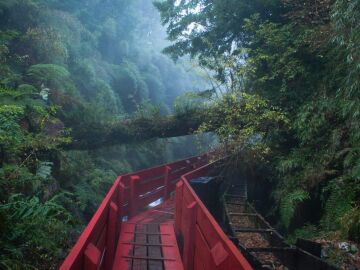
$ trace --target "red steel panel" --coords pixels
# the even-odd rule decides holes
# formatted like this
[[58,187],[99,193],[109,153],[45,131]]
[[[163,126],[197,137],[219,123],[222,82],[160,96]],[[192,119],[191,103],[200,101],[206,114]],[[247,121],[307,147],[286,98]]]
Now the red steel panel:
[[114,184],[94,215],[88,225],[80,236],[78,240],[68,255],[59,270],[66,270],[70,269],[73,270],[84,269],[84,253],[86,248],[91,241],[91,239],[97,238],[101,230],[106,218],[107,218],[108,208],[110,201],[115,199],[118,192],[118,188],[120,180],[120,177],[118,177]]
[[170,180],[170,176],[172,169],[170,166],[165,166],[165,170],[164,183],[165,188],[164,193],[164,200],[165,200],[169,199],[171,190],[170,187],[171,182]]
[[106,239],[107,229],[105,225],[102,229],[102,230],[98,239],[95,245],[99,250],[102,253],[104,250],[106,242]]
[[87,247],[85,251],[85,257],[84,268],[88,270],[97,270],[99,267],[101,257],[101,253],[100,252],[94,245],[90,243]]
[[180,255],[177,245],[177,242],[175,237],[174,228],[171,224],[161,224],[160,227],[160,233],[162,233],[161,238],[161,243],[165,245],[167,245],[162,248],[163,256],[166,258],[171,258],[175,260],[166,260],[164,261],[164,265],[166,270],[184,270]]
[[118,209],[117,214],[116,220],[117,218],[115,236],[116,240],[118,238],[122,222],[122,217],[125,216],[125,212],[126,212],[123,206],[124,202],[125,191],[125,187],[123,183],[120,182],[119,185],[118,204],[117,202]]
[[138,196],[137,189],[140,178],[138,175],[133,175],[131,176],[130,177],[130,201],[129,199],[130,207],[130,215],[133,216],[137,214],[138,210]]
[[217,230],[210,221],[204,212],[205,211],[198,211],[197,214],[197,222],[199,227],[203,233],[208,245],[210,246],[210,248],[214,246],[219,240],[219,233]]
[[229,254],[225,249],[221,241],[219,241],[212,247],[211,251],[211,255],[214,261],[216,266],[220,266],[223,262],[227,261],[226,260],[229,256]]
[[188,192],[188,187],[189,186],[184,185],[184,188],[187,192],[183,192],[183,206],[184,204],[187,205],[196,200],[196,196],[195,198],[192,193]]
[[183,259],[184,265],[187,270],[193,270],[194,262],[194,258],[195,242],[194,244],[195,236],[196,214],[197,207],[197,203],[198,202],[194,201],[189,204],[184,206],[184,203],[183,205],[182,216],[183,218],[182,223],[184,242]]
[[143,180],[147,180],[145,179],[152,178],[158,176],[163,176],[164,174],[165,169],[165,165],[162,165],[160,166],[148,169],[138,172],[136,172],[136,175],[140,177]]
[[110,204],[110,208],[108,221],[107,228],[107,233],[106,246],[107,246],[105,258],[105,268],[106,270],[110,270],[112,268],[113,258],[114,260],[115,247],[115,243],[116,231],[118,215],[118,208],[116,204],[112,202]]
[[164,185],[165,181],[165,178],[163,177],[159,177],[161,178],[154,178],[153,180],[141,183],[141,180],[138,184],[137,189],[137,193],[138,195],[142,195],[159,187]]
[[[214,165],[214,163],[207,165],[190,172],[182,177],[184,185],[183,188],[183,198],[194,198],[198,204],[197,219],[198,228],[199,228],[207,243],[211,251],[213,248],[213,255],[216,251],[216,246],[220,241],[221,246],[224,250],[221,252],[226,253],[230,254],[225,259],[213,257],[218,261],[219,265],[215,269],[230,269],[251,270],[252,268],[246,260],[235,246],[229,239],[222,230],[214,218],[210,213],[190,186],[189,181],[200,176],[208,175]],[[175,219],[178,219],[177,215]],[[195,264],[199,264],[196,261]],[[195,256],[195,261],[197,259]],[[181,225],[181,229],[183,228]]]
[[117,247],[112,270],[120,270],[131,269],[131,259],[125,258],[124,257],[132,254],[132,250],[133,246],[126,243],[135,241],[134,240],[134,234],[127,232],[134,232],[135,230],[135,224],[127,223],[123,223],[121,229],[122,232],[119,239]]
[[178,234],[180,232],[181,228],[181,224],[182,218],[181,220],[182,214],[182,204],[183,190],[183,186],[184,186],[183,182],[178,182],[176,186],[175,201],[176,199],[175,210],[175,232]]
[[216,267],[214,263],[211,259],[211,255],[210,250],[199,227],[196,224],[195,235],[195,259],[194,266],[195,270],[201,269],[206,270],[214,270],[217,268]]

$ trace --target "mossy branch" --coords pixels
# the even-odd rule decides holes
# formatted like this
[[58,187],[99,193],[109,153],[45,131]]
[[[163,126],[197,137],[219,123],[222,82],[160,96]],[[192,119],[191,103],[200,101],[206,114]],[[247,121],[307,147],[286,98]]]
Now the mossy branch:
[[178,115],[150,117],[141,117],[130,120],[124,120],[113,123],[103,123],[95,122],[86,124],[73,128],[72,136],[73,138],[73,142],[65,147],[75,149],[91,149],[118,144],[137,142],[158,138],[165,138],[182,136],[194,133],[204,121],[205,113],[198,111],[194,111]]

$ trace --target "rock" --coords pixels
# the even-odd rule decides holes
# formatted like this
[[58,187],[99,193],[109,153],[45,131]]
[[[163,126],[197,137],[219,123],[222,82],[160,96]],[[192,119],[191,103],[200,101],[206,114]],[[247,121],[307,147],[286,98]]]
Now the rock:
[[350,244],[346,242],[340,242],[338,245],[339,249],[346,251],[349,251],[350,249]]

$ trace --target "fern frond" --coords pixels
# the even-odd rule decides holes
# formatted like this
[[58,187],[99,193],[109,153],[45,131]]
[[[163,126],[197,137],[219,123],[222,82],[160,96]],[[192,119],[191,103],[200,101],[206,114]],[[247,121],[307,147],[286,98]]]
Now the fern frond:
[[292,219],[295,213],[296,207],[302,202],[310,198],[309,193],[306,191],[299,189],[288,194],[281,200],[280,207],[280,213],[282,222],[285,226],[287,228],[289,227]]

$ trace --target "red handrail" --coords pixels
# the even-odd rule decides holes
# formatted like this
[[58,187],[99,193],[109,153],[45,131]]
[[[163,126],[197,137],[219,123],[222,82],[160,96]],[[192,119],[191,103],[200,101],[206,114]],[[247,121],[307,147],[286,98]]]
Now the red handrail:
[[124,175],[118,177],[105,198],[84,230],[61,266],[60,270],[73,270],[84,269],[88,270],[101,268],[102,269],[111,269],[114,257],[114,252],[120,229],[123,218],[133,216],[142,211],[152,202],[161,198],[166,199],[174,192],[176,184],[184,174],[209,162],[206,154],[201,156],[195,157],[155,167],[137,172]]
[[224,233],[212,216],[192,189],[188,181],[195,178],[209,174],[215,164],[206,165],[208,161],[208,155],[199,156],[124,175],[118,177],[100,206],[63,263],[60,269],[67,270],[84,269],[88,270],[103,269],[111,269],[114,259],[116,242],[120,233],[121,223],[124,217],[128,218],[146,209],[149,203],[161,198],[166,199],[176,190],[176,200],[175,229],[179,239],[183,239],[182,258],[185,269],[189,270],[196,269],[241,269],[248,270],[252,269],[245,259]]
[[189,181],[198,177],[209,175],[214,167],[215,162],[187,173],[183,176],[181,180],[177,183],[176,192],[175,230],[179,238],[183,239],[183,261],[185,270],[201,269],[205,270],[210,269],[229,269],[250,270],[252,268],[236,247],[225,234],[209,211],[199,198],[191,187]]

